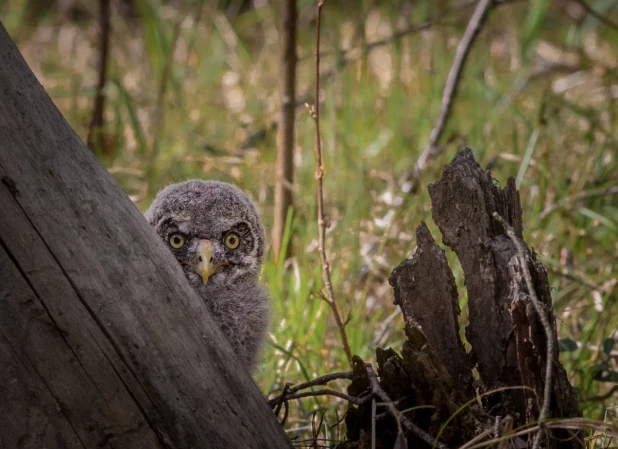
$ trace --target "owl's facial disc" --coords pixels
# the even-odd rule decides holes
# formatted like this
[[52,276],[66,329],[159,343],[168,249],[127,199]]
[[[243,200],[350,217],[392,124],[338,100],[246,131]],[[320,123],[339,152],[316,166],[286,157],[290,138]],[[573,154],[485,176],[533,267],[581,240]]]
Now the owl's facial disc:
[[196,249],[197,263],[190,265],[202,278],[204,286],[206,285],[211,275],[215,273],[219,267],[226,265],[226,262],[220,260],[216,257],[215,246],[212,241],[203,239],[199,241]]

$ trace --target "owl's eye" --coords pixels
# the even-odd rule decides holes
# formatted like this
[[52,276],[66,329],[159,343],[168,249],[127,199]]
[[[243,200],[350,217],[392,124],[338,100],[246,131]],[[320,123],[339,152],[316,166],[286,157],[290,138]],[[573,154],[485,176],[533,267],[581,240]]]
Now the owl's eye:
[[239,235],[233,232],[228,232],[224,238],[224,242],[227,247],[231,249],[234,249],[238,247],[240,243],[240,239]]
[[179,233],[175,233],[169,236],[169,243],[172,248],[177,249],[181,248],[184,244],[185,243],[185,239],[183,235]]

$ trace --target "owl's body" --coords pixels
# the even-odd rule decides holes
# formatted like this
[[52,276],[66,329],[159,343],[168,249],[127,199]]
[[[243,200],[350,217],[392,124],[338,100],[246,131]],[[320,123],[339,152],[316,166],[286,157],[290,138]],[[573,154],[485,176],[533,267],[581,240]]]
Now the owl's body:
[[160,236],[168,245],[181,265],[190,283],[204,301],[243,364],[251,371],[255,366],[269,325],[269,301],[267,293],[258,280],[265,243],[264,230],[256,210],[250,199],[238,188],[229,184],[213,181],[192,180],[166,187],[156,197],[145,216]]

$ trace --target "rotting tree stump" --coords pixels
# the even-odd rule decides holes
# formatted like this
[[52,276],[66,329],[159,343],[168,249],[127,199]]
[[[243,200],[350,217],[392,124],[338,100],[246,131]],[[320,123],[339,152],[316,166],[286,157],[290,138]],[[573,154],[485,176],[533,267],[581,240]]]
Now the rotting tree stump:
[[[423,430],[434,436],[440,434],[439,441],[449,447],[460,446],[507,417],[513,428],[536,421],[542,404],[547,356],[551,358],[554,373],[551,385],[550,419],[580,416],[577,397],[559,361],[555,322],[546,271],[533,252],[525,246],[525,262],[531,276],[536,294],[551,324],[555,351],[546,355],[546,333],[532,304],[515,244],[506,234],[502,226],[492,215],[497,212],[511,226],[519,240],[523,238],[522,212],[514,180],[510,177],[504,190],[498,187],[490,174],[477,164],[470,149],[465,148],[444,170],[441,180],[429,186],[434,220],[441,232],[444,244],[455,252],[463,268],[468,297],[469,321],[465,334],[472,350],[467,354],[460,338],[458,318],[460,312],[456,285],[444,251],[436,244],[424,222],[417,229],[417,250],[411,259],[403,261],[393,272],[389,280],[395,291],[395,302],[403,312],[407,340],[399,354],[392,349],[377,349],[377,361],[380,384],[401,411],[413,409],[405,414]],[[371,402],[358,406],[350,405],[346,418],[348,440],[340,445],[340,449],[371,448]],[[376,424],[377,448],[403,447],[400,428],[392,416],[383,416]],[[542,447],[566,449],[582,447],[583,441],[571,432],[554,430]],[[362,394],[367,383],[363,370],[359,370],[348,392],[355,396]],[[408,447],[427,447],[426,443],[413,435],[407,434]],[[515,442],[521,448],[530,447],[534,433]],[[482,406],[473,399],[478,395],[482,397]],[[472,368],[478,371],[478,379],[473,379]]]
[[44,91],[0,23],[0,449],[90,449],[291,448],[290,443],[255,384],[239,362],[202,301],[189,286],[176,260],[119,186],[75,134]]

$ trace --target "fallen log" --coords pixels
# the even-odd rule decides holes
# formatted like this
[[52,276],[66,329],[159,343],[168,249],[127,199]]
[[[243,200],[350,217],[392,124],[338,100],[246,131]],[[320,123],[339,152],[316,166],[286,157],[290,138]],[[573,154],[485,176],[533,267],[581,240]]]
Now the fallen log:
[[290,448],[290,443],[251,378],[238,361],[203,302],[194,294],[177,262],[119,186],[74,133],[45,92],[0,23],[0,448],[59,448],[175,448]]

